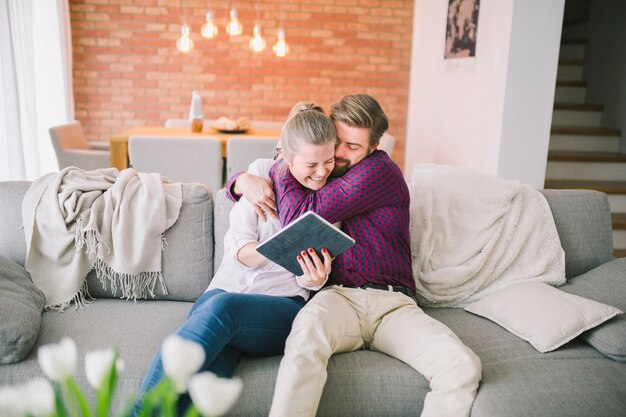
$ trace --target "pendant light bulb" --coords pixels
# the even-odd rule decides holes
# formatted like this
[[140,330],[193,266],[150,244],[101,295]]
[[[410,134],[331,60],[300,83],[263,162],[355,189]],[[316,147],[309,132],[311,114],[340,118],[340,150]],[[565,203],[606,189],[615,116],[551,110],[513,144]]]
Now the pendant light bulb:
[[178,50],[184,53],[190,52],[194,46],[193,42],[190,37],[190,29],[189,25],[185,23],[181,27],[181,37],[176,41],[176,46]]
[[273,47],[274,54],[278,57],[285,57],[288,52],[289,54],[289,47],[285,40],[285,30],[281,27],[277,34],[277,39]]
[[253,29],[253,37],[249,43],[251,49],[255,52],[259,52],[263,51],[266,47],[266,43],[265,39],[261,36],[261,28],[260,24],[256,24]]
[[206,14],[206,20],[205,24],[201,28],[201,34],[203,38],[211,39],[217,36],[218,32],[218,27],[214,23],[214,12],[209,10]]
[[236,36],[241,34],[243,30],[242,26],[238,19],[238,14],[237,10],[234,6],[230,11],[230,19],[226,27],[226,32],[231,36]]

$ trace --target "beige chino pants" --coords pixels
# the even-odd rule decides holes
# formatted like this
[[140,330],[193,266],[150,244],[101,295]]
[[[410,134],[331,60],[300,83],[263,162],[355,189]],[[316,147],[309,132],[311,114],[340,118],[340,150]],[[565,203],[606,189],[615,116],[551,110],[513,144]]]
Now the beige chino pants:
[[332,286],[319,292],[297,315],[286,343],[285,355],[281,362],[274,394],[270,417],[315,416],[327,377],[327,364],[331,354],[358,350],[364,348],[383,353],[405,362],[426,377],[430,384],[431,391],[425,397],[421,417],[458,417],[469,416],[481,376],[480,359],[446,326],[424,313],[412,299],[401,293],[370,289],[360,289]]

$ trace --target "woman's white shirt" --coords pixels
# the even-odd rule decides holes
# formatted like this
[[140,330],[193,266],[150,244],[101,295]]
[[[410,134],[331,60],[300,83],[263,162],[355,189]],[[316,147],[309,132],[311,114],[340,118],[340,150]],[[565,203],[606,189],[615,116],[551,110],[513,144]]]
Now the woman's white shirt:
[[[309,296],[309,291],[305,286],[301,286],[298,279],[292,274],[273,262],[268,261],[256,268],[247,267],[237,259],[237,254],[242,247],[252,242],[262,242],[281,229],[280,220],[269,217],[264,221],[259,218],[253,206],[246,199],[241,198],[233,207],[230,213],[230,226],[225,235],[224,249],[224,257],[220,266],[210,284],[208,289],[219,289],[230,292],[262,294],[290,297],[295,296],[301,296],[306,300]],[[248,173],[269,179],[269,170],[274,161],[270,159],[259,159],[250,165]],[[308,288],[314,290],[319,290],[322,286]]]

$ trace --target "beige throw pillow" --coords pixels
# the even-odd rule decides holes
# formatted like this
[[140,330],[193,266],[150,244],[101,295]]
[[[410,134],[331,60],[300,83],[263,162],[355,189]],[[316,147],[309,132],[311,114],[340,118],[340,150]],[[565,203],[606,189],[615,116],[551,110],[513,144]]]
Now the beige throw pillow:
[[521,283],[506,287],[466,306],[465,310],[493,321],[517,336],[527,341],[540,352],[545,353],[556,349],[584,332],[623,312],[617,308],[565,292],[544,283]]

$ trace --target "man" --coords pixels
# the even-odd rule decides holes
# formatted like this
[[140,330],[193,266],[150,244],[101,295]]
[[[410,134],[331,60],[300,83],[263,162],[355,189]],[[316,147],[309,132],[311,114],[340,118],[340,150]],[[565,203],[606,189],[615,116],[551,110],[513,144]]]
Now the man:
[[[409,231],[409,192],[399,167],[383,152],[375,149],[388,126],[387,118],[378,102],[368,94],[347,95],[331,106],[331,118],[334,122],[339,140],[335,156],[339,177],[318,191],[303,190],[287,170],[272,169],[270,177],[274,185],[279,218],[284,226],[308,210],[313,210],[331,222],[342,221],[342,228],[356,240],[356,244],[334,260],[329,282],[335,283],[320,291],[297,315],[286,343],[285,354],[280,366],[270,416],[315,416],[326,379],[326,366],[331,354],[365,348],[384,353],[403,361],[424,375],[430,382],[431,390],[425,398],[422,416],[468,416],[477,390],[481,371],[479,358],[444,325],[425,314],[417,305],[414,298],[415,284],[412,276]],[[245,193],[246,187],[256,189],[256,197],[267,194],[265,186],[252,185],[254,179],[246,178],[240,186]],[[270,213],[275,201],[266,200],[259,209]],[[240,190],[235,182],[235,192]]]

